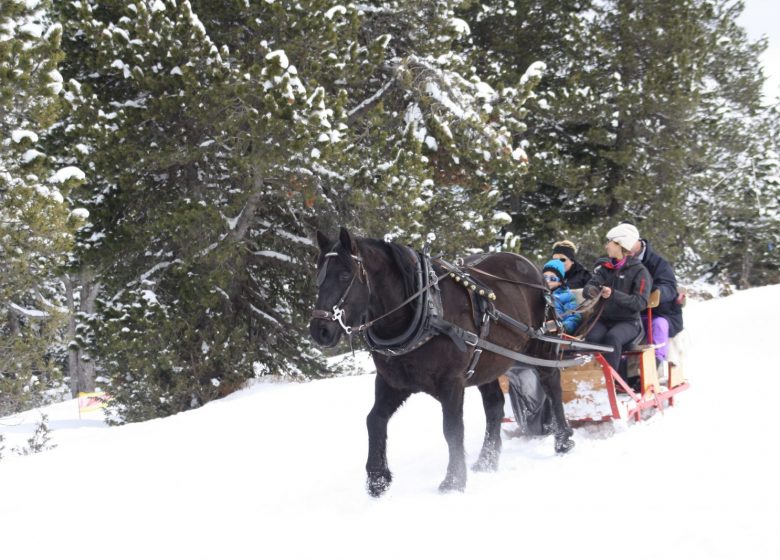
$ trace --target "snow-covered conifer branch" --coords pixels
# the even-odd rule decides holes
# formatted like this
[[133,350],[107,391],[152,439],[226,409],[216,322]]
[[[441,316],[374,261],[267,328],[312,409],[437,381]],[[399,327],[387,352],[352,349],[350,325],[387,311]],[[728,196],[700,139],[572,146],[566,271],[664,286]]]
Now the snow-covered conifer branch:
[[370,97],[361,102],[354,108],[347,113],[347,124],[350,125],[356,121],[365,113],[378,104],[387,93],[396,83],[396,78],[393,78],[384,83],[381,88]]

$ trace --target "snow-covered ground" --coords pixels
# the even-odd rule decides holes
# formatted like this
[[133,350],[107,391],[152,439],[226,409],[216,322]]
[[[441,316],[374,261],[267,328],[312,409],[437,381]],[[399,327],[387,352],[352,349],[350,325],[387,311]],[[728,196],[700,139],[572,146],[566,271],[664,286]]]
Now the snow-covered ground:
[[[373,399],[373,374],[299,384],[263,383],[192,412],[144,423],[108,429],[95,419],[79,420],[74,401],[47,408],[55,450],[24,457],[9,455],[8,448],[25,443],[40,417],[35,411],[0,420],[0,431],[6,436],[6,457],[0,464],[0,555],[4,559],[252,559],[547,558],[596,559],[780,559],[780,462],[777,457],[774,401],[780,396],[780,378],[774,354],[780,285],[745,291],[724,299],[689,304],[684,313],[690,345],[685,368],[692,388],[678,397],[678,405],[636,426],[575,430],[576,448],[568,456],[555,456],[551,438],[536,440],[506,439],[499,472],[471,475],[465,493],[438,494],[447,459],[438,403],[426,395],[414,395],[390,422],[388,453],[395,480],[385,497],[373,499],[364,491],[364,467],[367,444],[365,418]],[[478,390],[469,389],[466,404],[466,445],[470,462],[477,458],[485,424]]]

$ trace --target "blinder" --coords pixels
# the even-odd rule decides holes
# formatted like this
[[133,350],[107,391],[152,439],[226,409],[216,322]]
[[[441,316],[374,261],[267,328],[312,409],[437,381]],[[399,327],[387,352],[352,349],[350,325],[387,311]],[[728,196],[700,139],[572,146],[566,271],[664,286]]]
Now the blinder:
[[324,261],[322,267],[317,275],[316,282],[318,289],[323,284],[327,274],[328,265],[329,261],[327,260],[331,257],[339,255],[335,252],[328,252],[324,257]]
[[[356,279],[362,283],[364,277],[366,277],[362,262],[362,258],[358,256],[349,254],[356,263],[358,269],[353,272],[350,282],[336,305],[333,306],[331,311],[316,309],[312,311],[312,318],[329,320],[338,322],[347,335],[351,336],[352,328],[345,323],[344,311],[341,307],[346,299]],[[316,282],[319,290],[326,278],[328,266],[330,258],[339,256],[339,252],[332,251],[325,254],[323,264],[317,275]]]

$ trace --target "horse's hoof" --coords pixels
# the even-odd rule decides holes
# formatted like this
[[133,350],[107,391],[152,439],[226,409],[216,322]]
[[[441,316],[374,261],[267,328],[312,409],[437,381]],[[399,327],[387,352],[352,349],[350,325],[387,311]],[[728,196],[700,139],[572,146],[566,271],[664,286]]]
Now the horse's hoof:
[[380,497],[389,487],[392,481],[392,476],[389,470],[384,472],[373,472],[368,473],[367,488],[368,493],[373,497]]
[[560,439],[556,437],[555,442],[555,449],[556,453],[560,454],[564,454],[570,451],[575,446],[575,442],[568,438],[562,438]]
[[498,459],[481,458],[472,465],[472,471],[477,472],[494,472],[498,470]]
[[439,486],[439,492],[444,493],[452,492],[453,491],[464,492],[466,484],[466,480],[456,480],[448,476]]

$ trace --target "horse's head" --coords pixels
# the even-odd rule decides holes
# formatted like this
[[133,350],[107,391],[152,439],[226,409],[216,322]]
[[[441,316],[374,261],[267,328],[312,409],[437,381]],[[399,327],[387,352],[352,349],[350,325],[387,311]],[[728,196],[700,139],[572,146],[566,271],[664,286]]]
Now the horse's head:
[[356,240],[345,228],[341,228],[338,240],[332,240],[318,230],[317,237],[320,253],[317,264],[317,277],[318,295],[309,328],[312,338],[319,344],[326,347],[331,347],[337,344],[343,332],[349,332],[351,326],[355,326],[364,318],[367,309],[369,292],[366,283],[366,277]]

